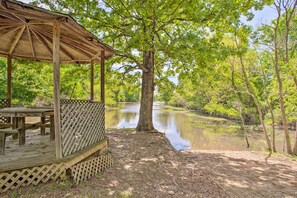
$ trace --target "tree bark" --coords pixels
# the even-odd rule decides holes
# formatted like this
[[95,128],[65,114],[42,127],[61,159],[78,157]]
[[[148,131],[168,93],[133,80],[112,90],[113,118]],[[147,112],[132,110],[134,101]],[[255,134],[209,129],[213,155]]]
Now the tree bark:
[[281,77],[280,73],[278,51],[278,33],[277,35],[278,30],[279,22],[281,14],[280,15],[280,11],[277,7],[278,12],[278,16],[274,30],[274,67],[278,83],[279,98],[281,113],[281,117],[285,135],[287,152],[288,154],[292,154],[292,150],[291,143],[289,135],[287,119],[285,109],[283,91],[283,86]]
[[[268,99],[268,98],[267,81],[265,72],[263,68],[261,69],[264,83],[263,86],[264,84],[265,97],[266,103],[268,106],[272,121],[272,151],[275,152],[276,152],[275,134],[275,119],[272,106]],[[262,66],[262,63],[261,64]]]
[[[256,94],[251,84],[246,71],[242,55],[240,53],[239,58],[241,67],[244,79],[245,82],[249,93],[252,95],[252,98],[257,109],[259,116],[260,121],[263,129],[265,139],[266,141],[267,149],[270,153],[272,151],[271,147],[271,143],[267,132],[266,126],[264,120],[263,112],[262,111],[262,107],[260,106],[260,102],[259,102]],[[235,42],[238,49],[239,49],[239,47],[238,43],[235,38]]]
[[260,121],[263,129],[265,140],[266,140],[267,148],[268,151],[271,152],[271,144],[267,131],[265,123],[263,118],[263,114],[262,109],[255,93],[255,92],[252,87],[249,80],[245,70],[243,62],[242,57],[240,57],[241,64],[244,77],[248,90],[252,95],[253,100],[258,112]]
[[143,56],[143,64],[144,68],[148,71],[143,71],[142,74],[142,83],[141,100],[138,124],[136,128],[137,131],[143,131],[147,132],[151,131],[155,131],[155,129],[153,125],[153,119],[152,115],[153,107],[154,84],[154,52],[152,51],[145,51]]
[[297,155],[297,121],[296,123],[295,136],[295,143],[293,149],[293,154],[296,155]]

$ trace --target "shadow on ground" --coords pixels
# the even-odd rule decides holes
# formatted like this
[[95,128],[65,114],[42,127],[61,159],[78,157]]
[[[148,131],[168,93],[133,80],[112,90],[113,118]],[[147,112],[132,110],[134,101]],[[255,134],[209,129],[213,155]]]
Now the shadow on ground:
[[289,159],[289,158],[274,156],[267,158],[268,156],[263,154],[248,152],[250,151],[236,152],[229,151],[224,152],[206,151],[183,151],[184,157],[188,163],[197,166],[209,173],[212,178],[225,189],[226,192],[232,197],[297,197],[297,193],[296,189],[297,185],[297,164]]
[[112,197],[146,197],[153,198],[174,197],[179,198],[190,197],[190,198],[209,197],[297,197],[296,186],[297,168],[296,163],[287,158],[273,156],[265,161],[266,156],[261,154],[243,151],[244,152],[186,151],[175,151],[171,146],[167,139],[163,134],[157,133],[133,133],[133,131],[117,130],[111,130],[106,132],[110,140],[110,149],[114,159],[114,165],[102,173],[79,185],[64,181],[56,183],[50,183],[28,188],[23,188],[18,191],[13,191],[3,196],[24,197],[36,197],[40,198],[45,197]]

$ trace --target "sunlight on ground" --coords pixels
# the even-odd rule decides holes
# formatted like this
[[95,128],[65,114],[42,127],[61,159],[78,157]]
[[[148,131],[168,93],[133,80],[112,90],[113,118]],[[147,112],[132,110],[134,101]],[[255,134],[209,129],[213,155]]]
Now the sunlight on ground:
[[123,195],[121,196],[126,196],[127,197],[131,196],[134,189],[135,188],[130,187],[129,188],[121,193]]
[[114,187],[118,185],[120,183],[116,180],[115,180],[111,181],[111,183],[109,185],[109,186]]
[[156,158],[142,158],[141,161],[148,162],[156,162],[159,160]]
[[229,187],[234,186],[241,188],[249,188],[249,186],[246,181],[241,182],[229,180],[230,179],[225,179],[226,183],[226,186],[231,186]]
[[127,164],[125,165],[124,166],[124,167],[126,170],[131,169],[131,165]]

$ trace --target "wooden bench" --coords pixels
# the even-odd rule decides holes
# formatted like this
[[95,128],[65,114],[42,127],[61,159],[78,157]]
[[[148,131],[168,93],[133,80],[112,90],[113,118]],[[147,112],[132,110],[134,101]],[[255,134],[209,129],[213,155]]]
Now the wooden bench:
[[10,135],[18,134],[19,140],[19,145],[24,145],[25,143],[25,133],[20,129],[4,128],[5,129],[0,129],[0,155],[4,155],[5,153],[5,146],[6,138],[9,134]]

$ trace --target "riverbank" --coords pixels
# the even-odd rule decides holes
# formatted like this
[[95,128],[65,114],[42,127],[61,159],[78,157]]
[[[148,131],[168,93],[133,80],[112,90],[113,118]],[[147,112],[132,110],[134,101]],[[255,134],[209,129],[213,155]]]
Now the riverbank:
[[289,158],[274,156],[266,159],[266,155],[246,151],[236,152],[209,151],[205,152],[199,151],[178,151],[174,150],[165,136],[159,133],[134,133],[130,130],[110,130],[106,132],[110,139],[110,149],[114,158],[114,165],[101,174],[79,185],[75,185],[67,181],[63,181],[56,183],[50,183],[29,188],[24,188],[11,194],[15,197],[97,197],[121,197],[125,198],[132,197],[244,197],[296,197],[297,193],[295,190],[297,186],[296,180],[297,176],[297,164]]

